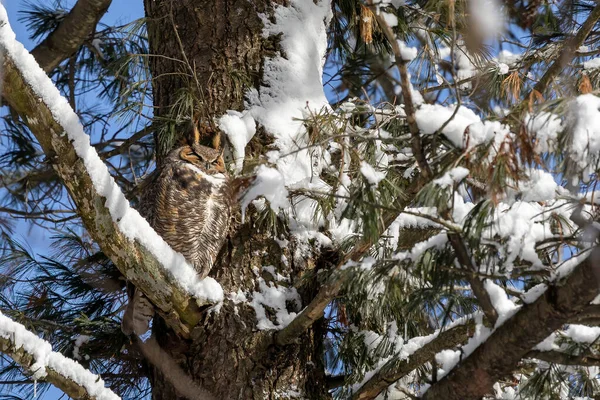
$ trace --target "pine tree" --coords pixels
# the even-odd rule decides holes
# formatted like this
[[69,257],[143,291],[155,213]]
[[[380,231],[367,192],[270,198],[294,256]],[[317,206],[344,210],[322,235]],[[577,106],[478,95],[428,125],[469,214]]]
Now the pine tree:
[[[73,398],[115,398],[97,387],[104,384],[122,398],[193,399],[556,399],[600,397],[598,287],[596,202],[600,125],[599,3],[592,1],[529,1],[463,0],[423,1],[377,0],[255,1],[144,0],[145,18],[118,27],[101,22],[110,0],[78,0],[70,11],[58,4],[27,4],[21,16],[39,45],[30,53],[67,101],[60,101],[13,41],[4,11],[0,15],[3,113],[0,207],[1,260],[0,349],[7,356],[0,372],[9,396],[28,398],[53,383]],[[145,180],[183,139],[190,121],[198,126],[203,144],[224,148],[230,173],[243,188],[234,225],[207,281],[183,282],[181,269],[164,261],[173,253],[152,247],[152,232],[132,225]],[[128,282],[146,295],[158,309],[149,338],[127,337],[120,330]],[[18,218],[46,235],[51,252],[43,255],[13,235]],[[65,373],[60,352],[104,380]],[[25,330],[52,344],[53,354]],[[112,186],[102,167],[106,165],[119,190]]]

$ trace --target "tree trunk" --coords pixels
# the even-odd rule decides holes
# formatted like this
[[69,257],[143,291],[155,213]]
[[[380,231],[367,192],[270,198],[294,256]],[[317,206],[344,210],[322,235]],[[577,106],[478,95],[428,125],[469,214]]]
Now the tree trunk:
[[[202,133],[209,137],[219,133],[212,122],[228,109],[243,110],[244,92],[251,88],[259,89],[264,57],[273,55],[277,47],[276,39],[263,37],[263,25],[260,15],[272,15],[275,1],[267,0],[145,0],[153,82],[153,97],[156,117],[175,117],[173,105],[181,101],[181,93],[188,91],[196,99],[194,113],[201,121]],[[180,339],[159,320],[155,320],[153,333],[160,347],[202,388],[212,393],[216,399],[246,399],[329,398],[324,382],[322,329],[319,323],[300,338],[301,345],[293,344],[280,349],[273,344],[273,331],[258,331],[255,310],[244,302],[238,304],[226,299],[219,312],[207,311],[203,320],[194,330],[189,340]],[[302,275],[315,267],[309,258],[293,257],[293,249],[282,249],[271,233],[256,227],[251,214],[243,224],[237,226],[222,250],[210,274],[222,285],[225,293],[258,291],[257,281],[260,276],[267,281],[275,279],[262,270],[262,266],[273,265],[279,273],[290,276],[292,285],[298,286]],[[173,384],[173,379],[164,368],[154,367],[151,382],[154,400],[187,399]],[[164,139],[157,133],[156,151],[159,169],[161,159],[182,137]],[[307,304],[315,288],[299,288],[303,303]]]
[[[262,35],[263,24],[260,15],[268,15],[276,1],[258,0],[254,1],[246,0],[145,0],[150,53],[150,66],[153,77],[153,97],[156,119],[183,116],[172,114],[190,113],[182,117],[198,117],[207,136],[216,133],[213,118],[223,115],[227,109],[238,110],[243,109],[244,93],[250,87],[258,87],[261,77],[262,62],[267,49],[274,47]],[[157,158],[158,164],[179,138],[160,138],[157,142]],[[194,100],[194,109],[189,109],[189,103],[182,101],[186,97]]]

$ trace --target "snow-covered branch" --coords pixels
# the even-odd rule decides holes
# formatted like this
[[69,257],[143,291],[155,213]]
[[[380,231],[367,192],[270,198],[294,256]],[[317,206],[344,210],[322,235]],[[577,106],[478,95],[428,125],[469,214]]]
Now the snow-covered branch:
[[73,360],[53,351],[51,344],[30,332],[22,325],[13,321],[0,313],[0,351],[7,355],[20,365],[33,380],[47,381],[60,389],[73,399],[98,400],[117,400],[121,398],[104,386],[103,380]]
[[[323,313],[328,304],[338,295],[344,283],[344,276],[342,268],[349,261],[359,261],[369,250],[374,243],[373,238],[366,237],[357,242],[353,248],[342,257],[333,270],[330,278],[327,283],[323,284],[318,292],[313,299],[295,319],[287,326],[276,334],[275,340],[278,345],[285,345],[291,343],[309,328],[314,322],[323,317]],[[425,185],[425,181],[420,176],[412,182],[407,182],[406,186],[407,188],[403,196],[398,199],[395,209],[386,211],[382,217],[383,222],[379,234],[382,235],[401,213],[403,209],[407,207],[417,194]]]
[[2,95],[5,100],[27,125],[36,137],[53,168],[61,179],[77,207],[78,213],[90,235],[126,278],[147,295],[170,326],[185,337],[199,319],[199,305],[221,300],[223,295],[221,287],[212,279],[198,280],[196,272],[185,260],[182,255],[175,252],[159,237],[149,225],[130,205],[91,145],[89,137],[85,134],[77,116],[33,58],[15,38],[8,22],[6,11],[0,6],[0,52],[3,56],[3,77]]
[[423,364],[432,360],[437,353],[445,349],[454,347],[467,340],[469,331],[474,331],[474,320],[470,320],[464,324],[460,324],[453,327],[440,333],[433,339],[420,347],[409,355],[397,356],[388,361],[374,374],[353,394],[352,399],[359,400],[375,399],[379,394],[392,384]]
[[552,285],[534,301],[524,305],[510,318],[499,327],[464,360],[425,393],[423,399],[478,399],[490,392],[493,384],[511,373],[516,367],[518,362],[529,354],[531,349],[587,307],[599,292],[597,264],[600,260],[600,249],[595,248],[586,259],[574,267],[570,275],[563,281]]

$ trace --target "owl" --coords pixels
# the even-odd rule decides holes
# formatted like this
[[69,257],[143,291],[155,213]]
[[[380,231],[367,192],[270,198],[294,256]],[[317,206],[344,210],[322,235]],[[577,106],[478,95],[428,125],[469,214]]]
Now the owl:
[[[159,235],[176,251],[184,255],[187,261],[191,263],[201,279],[207,276],[227,236],[231,219],[233,198],[229,181],[221,151],[195,143],[172,150],[166,158],[162,168],[151,176],[145,185],[140,203],[140,212]],[[145,333],[154,314],[154,307],[144,295],[132,287],[129,291],[130,300],[123,317],[122,330],[127,335],[135,334],[140,335]]]

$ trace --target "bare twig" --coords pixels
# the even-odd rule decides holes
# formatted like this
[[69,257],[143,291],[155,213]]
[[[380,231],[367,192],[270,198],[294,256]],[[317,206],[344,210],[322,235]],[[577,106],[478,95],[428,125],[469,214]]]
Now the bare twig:
[[[491,326],[495,325],[498,315],[494,307],[488,292],[485,288],[482,280],[475,276],[467,275],[466,278],[472,289],[474,295],[478,301],[484,314]],[[455,252],[457,259],[462,266],[470,271],[478,271],[477,267],[474,263],[472,258],[462,238],[456,233],[448,232],[448,239]]]
[[410,82],[408,70],[407,66],[408,62],[403,56],[396,37],[384,18],[382,13],[374,13],[376,19],[379,26],[388,40],[391,46],[395,57],[395,61],[400,74],[402,94],[404,102],[404,107],[407,122],[411,135],[411,147],[418,166],[424,179],[428,179],[432,177],[432,172],[426,159],[425,153],[422,147],[419,128],[417,124],[415,114],[416,110],[414,104],[412,96],[412,86]]

